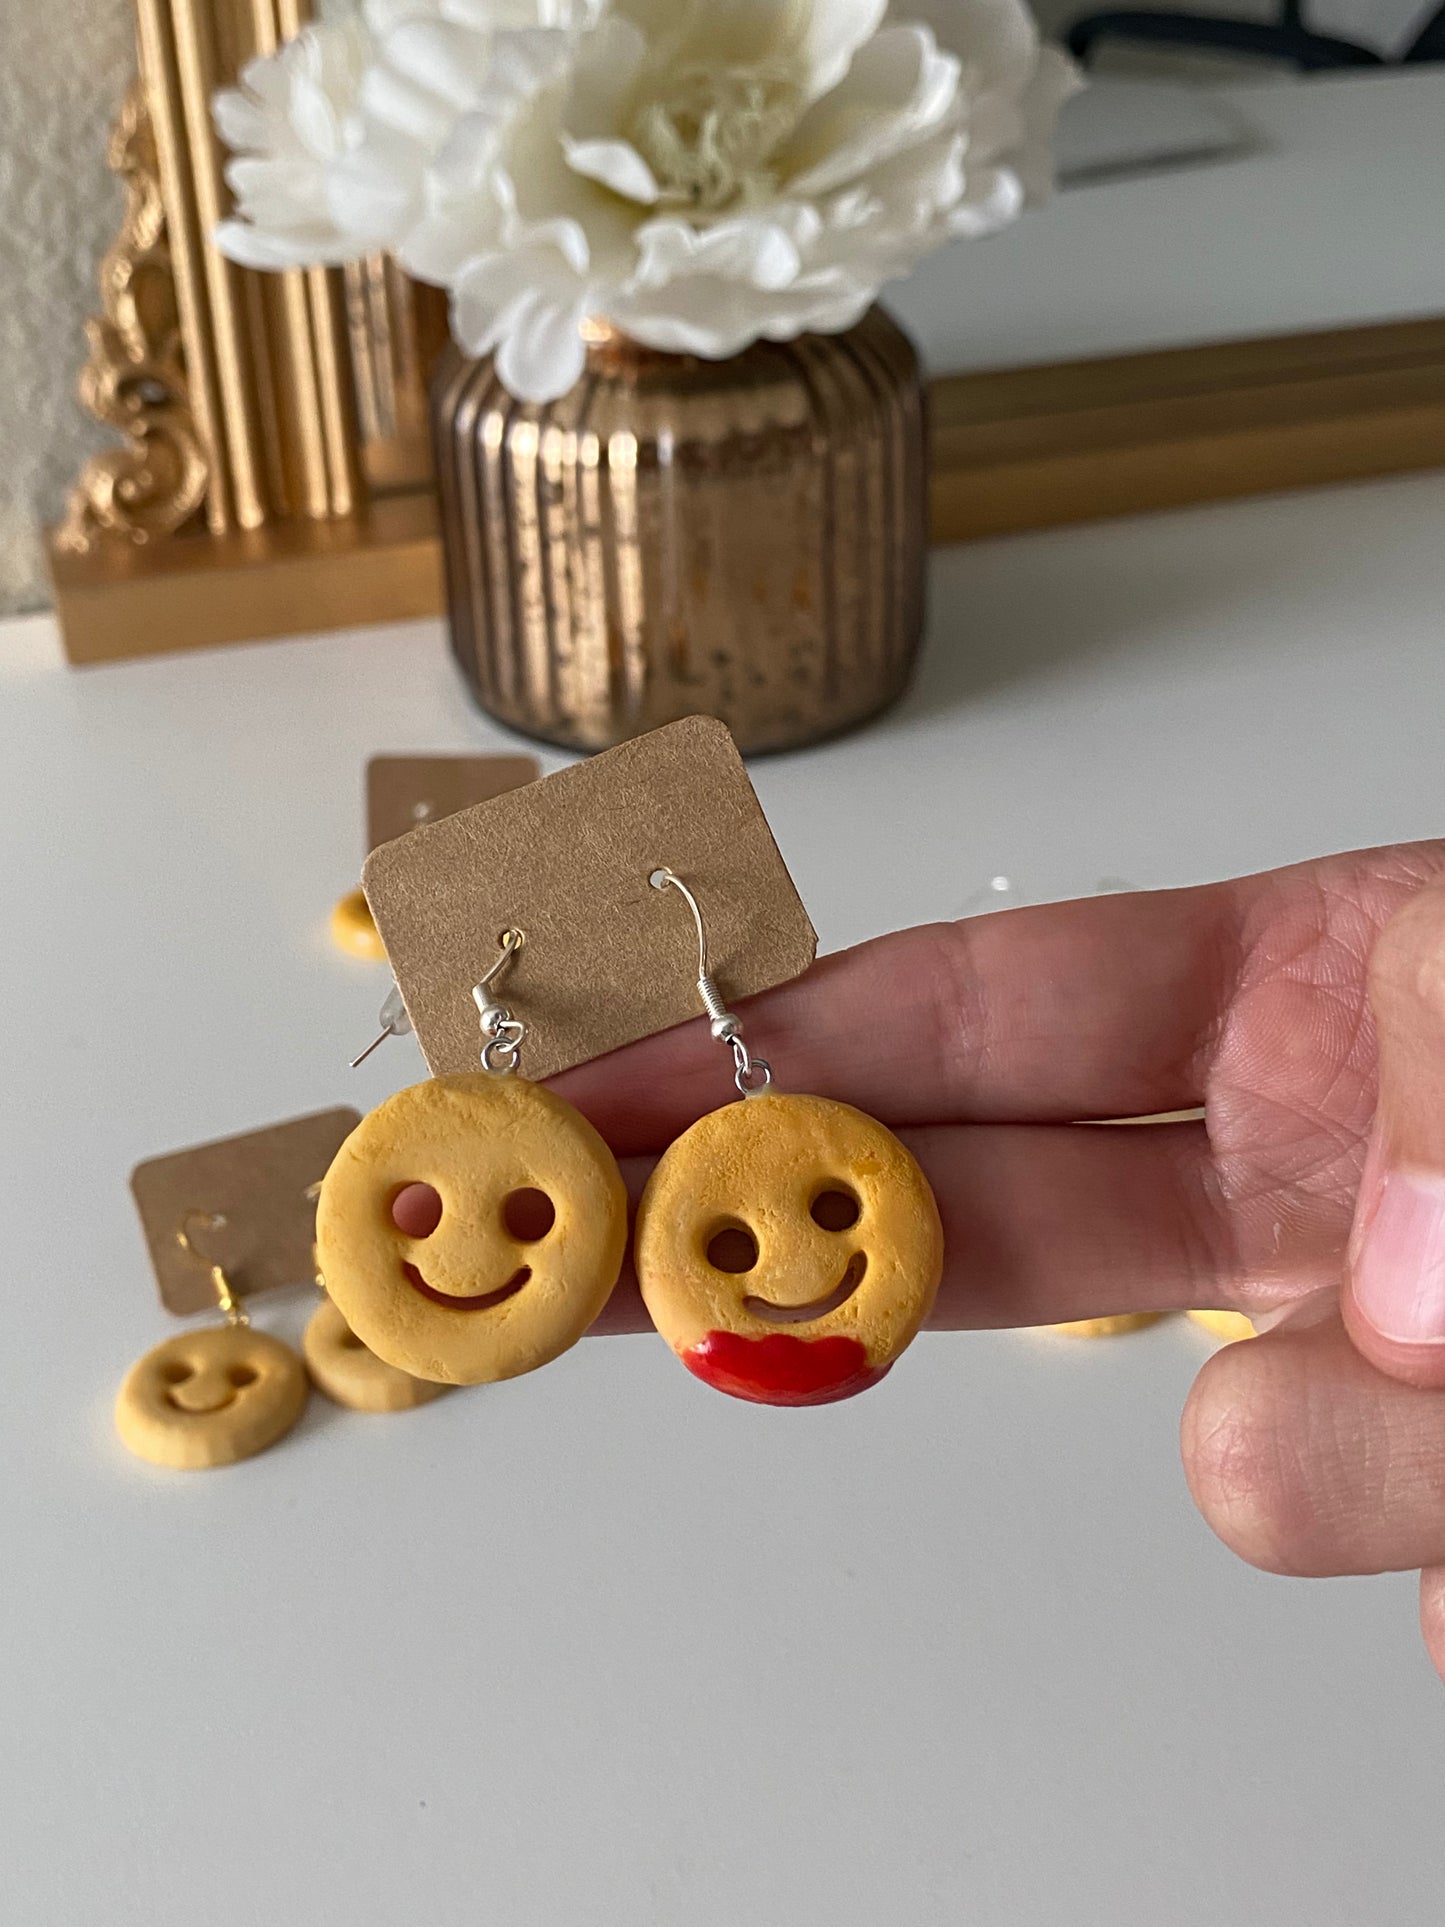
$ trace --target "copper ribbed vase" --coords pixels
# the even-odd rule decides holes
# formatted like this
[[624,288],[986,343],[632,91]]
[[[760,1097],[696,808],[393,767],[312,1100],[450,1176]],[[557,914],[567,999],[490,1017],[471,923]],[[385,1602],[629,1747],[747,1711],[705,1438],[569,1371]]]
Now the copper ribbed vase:
[[480,705],[525,733],[574,748],[599,749],[693,712],[724,719],[745,752],[801,746],[857,723],[898,697],[914,664],[923,620],[926,531],[924,413],[917,358],[905,334],[877,308],[846,333],[758,345],[720,362],[653,352],[616,337],[593,344],[580,382],[554,404],[519,404],[501,386],[490,363],[447,350],[432,387],[433,426],[453,651]]

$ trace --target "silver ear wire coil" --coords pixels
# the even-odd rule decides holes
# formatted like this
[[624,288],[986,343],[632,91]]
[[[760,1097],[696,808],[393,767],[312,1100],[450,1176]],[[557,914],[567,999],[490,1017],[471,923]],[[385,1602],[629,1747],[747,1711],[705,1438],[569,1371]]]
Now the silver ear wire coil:
[[489,993],[491,985],[523,945],[524,934],[512,926],[501,933],[499,954],[471,990],[478,1011],[483,1042],[479,1058],[485,1071],[493,1075],[504,1076],[517,1072],[520,1049],[526,1035],[526,1026],[508,1007],[492,1000]]
[[705,930],[699,905],[690,888],[670,869],[659,867],[650,874],[649,882],[655,889],[676,888],[690,906],[698,938],[698,972],[696,987],[705,1011],[709,1018],[712,1036],[732,1049],[734,1060],[734,1083],[743,1098],[756,1095],[767,1089],[773,1079],[767,1060],[752,1057],[743,1038],[741,1020],[728,1009],[708,967]]

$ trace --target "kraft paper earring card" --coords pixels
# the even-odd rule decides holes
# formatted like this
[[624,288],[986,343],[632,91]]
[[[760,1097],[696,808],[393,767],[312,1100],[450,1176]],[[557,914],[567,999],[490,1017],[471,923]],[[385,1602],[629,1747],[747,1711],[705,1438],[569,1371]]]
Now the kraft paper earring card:
[[506,1000],[531,1025],[525,1074],[537,1080],[698,1014],[696,940],[685,919],[661,916],[649,876],[664,865],[687,879],[710,903],[710,966],[728,1000],[740,999],[798,976],[813,962],[818,942],[728,730],[714,718],[694,717],[667,726],[567,769],[421,828],[374,851],[362,873],[366,894],[427,1063],[435,1074],[475,1070],[478,1058],[477,1010],[470,992],[508,926],[523,931],[525,943],[508,978]]

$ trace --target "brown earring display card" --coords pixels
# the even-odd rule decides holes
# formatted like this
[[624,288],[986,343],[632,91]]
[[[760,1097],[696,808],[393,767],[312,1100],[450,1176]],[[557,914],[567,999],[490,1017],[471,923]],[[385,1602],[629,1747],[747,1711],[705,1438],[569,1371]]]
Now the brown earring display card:
[[536,780],[541,772],[536,758],[529,755],[495,756],[449,755],[388,755],[377,755],[368,761],[366,777],[368,851],[409,832],[423,824],[434,822]]
[[434,1074],[476,1070],[481,1039],[472,988],[497,955],[500,932],[512,925],[523,932],[524,945],[491,992],[529,1027],[519,1067],[536,1080],[699,1014],[696,935],[686,904],[676,892],[653,889],[648,878],[668,866],[695,892],[706,923],[712,972],[725,999],[735,1001],[802,974],[816,955],[817,940],[726,726],[697,716],[674,724],[385,845],[373,853],[363,870],[365,890],[425,1058]]
[[[340,1145],[360,1120],[359,1112],[344,1106],[144,1161],[132,1173],[131,1184],[163,1304],[175,1314],[186,1315],[218,1306],[209,1266],[220,1262],[236,1290],[246,1298],[313,1278],[314,1202],[305,1195],[325,1174]],[[188,1230],[199,1256],[185,1250],[177,1236],[183,1228]]]

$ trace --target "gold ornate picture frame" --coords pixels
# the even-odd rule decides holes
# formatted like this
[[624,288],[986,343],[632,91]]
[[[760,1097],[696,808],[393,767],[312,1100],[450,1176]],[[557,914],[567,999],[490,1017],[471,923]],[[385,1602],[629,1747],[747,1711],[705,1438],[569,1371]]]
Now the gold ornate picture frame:
[[[255,55],[272,51],[310,18],[308,0],[137,0],[139,78],[120,109],[109,160],[127,190],[122,230],[100,266],[101,312],[90,324],[80,398],[122,443],[87,463],[47,549],[66,654],[78,663],[436,614],[444,600],[427,434],[426,376],[446,329],[444,299],[378,258],[347,267],[267,275],[233,265],[208,240],[229,204],[210,100]],[[931,536],[941,542],[1445,464],[1445,318],[933,379]]]

